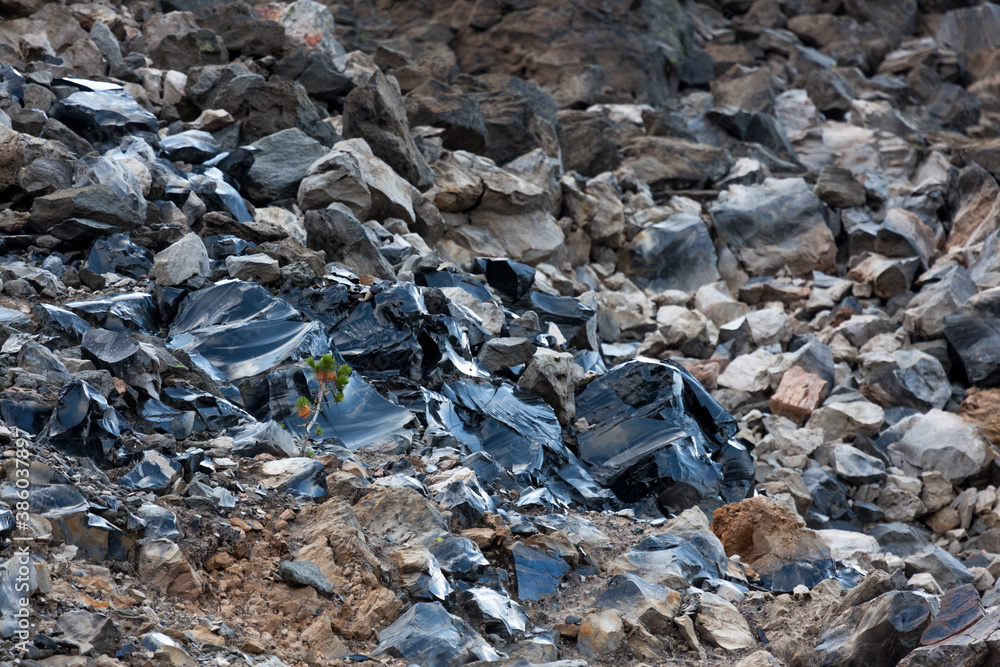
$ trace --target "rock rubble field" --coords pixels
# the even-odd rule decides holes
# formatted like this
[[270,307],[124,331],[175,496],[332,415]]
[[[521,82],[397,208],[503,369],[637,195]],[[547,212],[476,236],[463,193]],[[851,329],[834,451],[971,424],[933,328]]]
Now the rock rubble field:
[[0,0],[0,667],[638,666],[789,667],[990,666],[1000,662],[1000,4],[970,0],[458,0],[259,3],[170,0],[83,3]]

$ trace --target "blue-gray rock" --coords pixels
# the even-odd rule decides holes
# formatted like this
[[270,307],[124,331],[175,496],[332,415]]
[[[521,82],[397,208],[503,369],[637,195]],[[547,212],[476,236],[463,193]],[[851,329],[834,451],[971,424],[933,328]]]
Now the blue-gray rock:
[[698,213],[678,213],[639,232],[626,247],[620,256],[618,268],[640,287],[658,292],[673,289],[691,292],[706,284],[717,282],[721,278],[717,268],[718,258],[715,247],[706,225]]
[[279,566],[277,573],[285,582],[301,586],[312,586],[317,592],[329,595],[334,594],[334,587],[315,563],[308,561],[284,561]]

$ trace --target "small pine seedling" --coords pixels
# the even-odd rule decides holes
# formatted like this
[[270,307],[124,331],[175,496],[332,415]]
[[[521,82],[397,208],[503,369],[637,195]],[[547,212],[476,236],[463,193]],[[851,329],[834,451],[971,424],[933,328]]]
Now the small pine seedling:
[[304,361],[318,381],[318,388],[314,397],[301,396],[296,400],[295,410],[298,417],[306,422],[303,448],[308,440],[311,432],[317,437],[323,437],[324,430],[316,423],[320,413],[325,405],[332,403],[341,403],[344,398],[344,390],[348,384],[352,370],[350,366],[346,364],[337,365],[336,361],[331,353],[326,353],[318,359],[310,357]]

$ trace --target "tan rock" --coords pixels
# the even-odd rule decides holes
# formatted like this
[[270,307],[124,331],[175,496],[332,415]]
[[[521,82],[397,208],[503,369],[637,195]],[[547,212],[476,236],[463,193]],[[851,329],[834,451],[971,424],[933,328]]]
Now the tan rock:
[[735,667],[781,667],[781,663],[770,653],[766,651],[760,650],[740,660]]
[[949,531],[959,527],[961,522],[957,509],[947,506],[942,508],[926,519],[925,522],[930,529],[937,535],[943,535]]
[[402,603],[391,590],[379,587],[370,590],[359,598],[355,596],[350,596],[341,608],[339,618],[332,619],[331,623],[334,629],[347,639],[368,639],[377,629],[388,625],[397,619],[402,608]]
[[624,625],[620,616],[614,610],[588,614],[581,623],[577,637],[577,645],[581,652],[594,659],[613,653],[621,646],[625,639]]
[[346,645],[332,631],[330,618],[323,616],[318,618],[299,636],[310,648],[315,650],[328,660],[342,658],[350,652]]
[[674,623],[691,650],[698,651],[700,647],[700,643],[697,636],[693,622],[690,617],[685,616],[674,617]]
[[224,638],[220,637],[203,626],[197,626],[184,633],[189,639],[202,644],[207,644],[217,646],[225,646],[226,642]]
[[971,390],[961,406],[959,413],[964,419],[979,426],[988,440],[994,444],[1000,445],[1000,389],[996,388],[991,389]]
[[702,593],[695,621],[695,626],[700,637],[711,646],[730,651],[751,648],[756,646],[756,642],[744,617],[733,605],[721,597],[711,593]]
[[202,582],[176,544],[168,540],[154,540],[142,545],[138,558],[139,573],[142,578],[163,593],[189,600],[195,600],[201,593]]
[[204,562],[203,566],[206,571],[210,572],[221,569],[225,569],[233,565],[235,561],[232,555],[224,551],[220,551],[210,557]]
[[784,373],[778,388],[770,400],[770,408],[773,414],[782,416],[802,425],[821,404],[827,393],[828,383],[816,374],[810,373],[797,366],[793,366]]
[[490,528],[470,528],[462,531],[461,535],[473,541],[480,549],[484,551],[491,548],[497,544],[498,540],[496,531]]
[[377,580],[381,573],[381,565],[377,557],[372,553],[356,516],[351,506],[339,499],[333,498],[318,506],[302,512],[294,525],[293,536],[300,537],[305,544],[295,556],[300,560],[308,560],[315,563],[327,578],[332,581],[338,577],[337,564],[350,564],[361,567],[374,575]]

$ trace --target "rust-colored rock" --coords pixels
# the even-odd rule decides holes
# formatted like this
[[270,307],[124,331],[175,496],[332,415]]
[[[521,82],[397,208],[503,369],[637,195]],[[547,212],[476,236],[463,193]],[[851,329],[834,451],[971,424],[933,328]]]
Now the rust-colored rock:
[[221,569],[225,569],[233,565],[236,560],[229,553],[220,551],[209,558],[204,562],[203,566],[206,571],[210,572]]
[[785,417],[801,425],[807,420],[814,410],[819,407],[826,395],[828,383],[816,374],[810,373],[797,366],[792,366],[785,373],[777,390],[770,400],[770,410],[776,415]]
[[972,389],[961,405],[959,414],[966,420],[979,426],[988,440],[994,444],[1000,444],[1000,389],[993,388],[980,390]]
[[715,510],[711,527],[714,534],[720,539],[728,556],[738,554],[743,562],[751,566],[760,574],[768,574],[792,560],[804,560],[829,557],[829,549],[816,532],[806,528],[790,510],[763,496],[757,496]]

